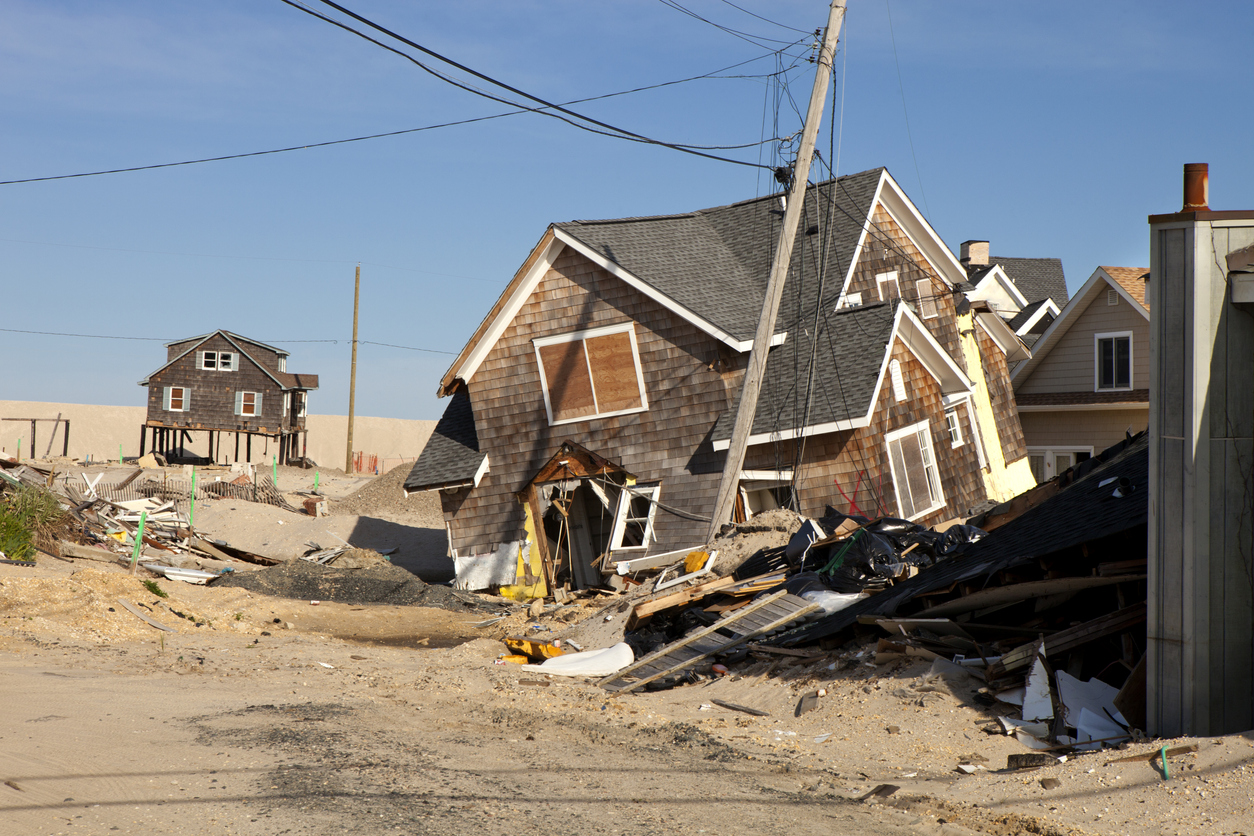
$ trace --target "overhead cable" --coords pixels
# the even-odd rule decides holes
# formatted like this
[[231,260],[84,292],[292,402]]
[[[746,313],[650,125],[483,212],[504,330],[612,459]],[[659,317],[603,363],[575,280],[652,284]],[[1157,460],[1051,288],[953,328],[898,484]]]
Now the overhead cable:
[[492,94],[447,76],[409,55],[341,22],[307,7],[296,0],[280,0],[286,4],[354,34],[408,60],[430,74],[454,86],[482,97],[560,120],[580,129],[599,134],[672,149],[693,155],[737,165],[757,167],[755,163],[718,156],[706,152],[710,150],[732,150],[751,146],[698,146],[667,142],[642,135],[584,115],[500,81],[419,44],[330,0],[318,1],[397,41],[490,84],[540,104],[543,108],[532,108]]

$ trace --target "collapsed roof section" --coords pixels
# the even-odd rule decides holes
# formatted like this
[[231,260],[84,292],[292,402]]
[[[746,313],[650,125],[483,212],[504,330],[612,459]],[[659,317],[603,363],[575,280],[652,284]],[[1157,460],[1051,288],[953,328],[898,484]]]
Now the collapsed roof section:
[[488,456],[480,451],[470,399],[464,388],[454,394],[403,486],[406,495],[423,491],[477,486],[488,469]]

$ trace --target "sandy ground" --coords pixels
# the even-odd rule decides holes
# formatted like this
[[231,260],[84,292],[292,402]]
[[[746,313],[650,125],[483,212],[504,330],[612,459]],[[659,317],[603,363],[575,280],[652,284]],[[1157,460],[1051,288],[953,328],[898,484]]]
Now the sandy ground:
[[[1004,772],[1007,755],[1026,751],[1011,738],[986,734],[996,711],[976,702],[979,680],[932,676],[927,662],[873,666],[871,644],[855,644],[815,658],[767,657],[741,665],[728,677],[659,692],[611,695],[588,681],[553,678],[498,663],[504,635],[578,635],[582,642],[613,641],[626,611],[621,598],[587,599],[536,616],[492,602],[506,618],[409,606],[354,605],[273,598],[240,588],[202,587],[160,580],[161,599],[137,577],[110,565],[41,558],[37,567],[0,566],[0,834],[523,834],[586,833],[609,834],[1248,834],[1254,833],[1254,734],[1142,743],[1118,752],[1087,754],[1035,771]],[[237,545],[277,554],[345,529],[350,540],[363,519],[395,518],[398,529],[429,519],[430,509],[399,504],[387,483],[347,483],[337,488],[342,508],[359,511],[318,520],[248,503],[207,503],[202,522]],[[1147,759],[1163,745],[1196,744],[1199,751],[1172,759],[1167,781]],[[823,687],[817,709],[796,717],[800,696]],[[856,801],[881,783],[901,788],[886,800]],[[159,631],[124,608],[122,599],[171,630]],[[768,712],[756,717],[715,705],[716,699]],[[439,566],[433,552],[415,549],[413,557]],[[1138,763],[1110,763],[1131,753],[1147,756]]]
[[[569,833],[971,833],[1230,834],[1251,832],[1254,735],[1197,740],[1200,752],[1173,760],[1168,782],[1147,762],[1108,765],[1114,754],[1089,754],[1052,768],[1000,774],[1007,754],[1024,750],[1009,738],[984,734],[990,714],[971,700],[977,681],[946,682],[929,676],[926,662],[873,668],[865,648],[853,647],[820,659],[753,663],[725,679],[653,693],[612,696],[587,682],[562,680],[495,664],[502,636],[537,623],[523,611],[488,627],[476,615],[419,608],[319,604],[161,581],[170,597],[160,600],[120,568],[46,560],[34,568],[0,566],[0,695],[6,718],[0,732],[0,832],[30,834]],[[541,636],[600,611],[604,601],[557,609],[539,620]],[[816,710],[794,717],[798,696],[821,686],[828,691]],[[160,633],[117,604],[122,596],[175,631]],[[882,782],[902,788],[880,804],[853,801]],[[769,712],[759,718],[715,706],[715,698]],[[986,767],[967,777],[954,770],[961,761]],[[1116,754],[1149,752],[1159,741]],[[1062,784],[1048,791],[1040,781],[1051,776]]]

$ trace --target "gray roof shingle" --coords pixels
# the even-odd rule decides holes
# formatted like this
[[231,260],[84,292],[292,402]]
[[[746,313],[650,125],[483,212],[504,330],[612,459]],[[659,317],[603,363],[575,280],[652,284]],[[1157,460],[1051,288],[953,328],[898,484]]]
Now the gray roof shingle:
[[[573,221],[554,225],[740,341],[754,338],[782,217],[778,194],[680,215],[598,221]],[[818,184],[807,191],[805,208],[786,286],[794,300],[803,287],[813,296],[817,281],[823,236],[806,234],[806,230],[830,216],[826,263],[828,280],[824,293],[836,297],[849,266],[883,171],[882,167]],[[783,315],[790,302],[785,301],[775,333],[791,330],[796,323]]]
[[471,482],[483,461],[484,454],[480,452],[472,406],[464,387],[453,395],[442,416],[404,483],[405,491],[429,490]]
[[1050,297],[1061,310],[1069,299],[1061,260],[1057,258],[1019,258],[990,256],[990,263],[1000,264],[1005,272],[1028,301],[1033,303]]

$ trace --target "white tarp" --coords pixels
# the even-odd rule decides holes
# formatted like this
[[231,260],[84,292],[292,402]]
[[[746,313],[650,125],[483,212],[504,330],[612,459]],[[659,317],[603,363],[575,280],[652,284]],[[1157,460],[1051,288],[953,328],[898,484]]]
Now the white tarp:
[[536,672],[564,676],[607,676],[629,666],[634,660],[634,654],[630,646],[623,641],[611,647],[597,650],[566,654],[548,659],[540,664],[532,664],[522,665],[523,669]]
[[525,545],[525,540],[502,544],[494,553],[471,555],[454,557],[456,579],[453,587],[461,590],[474,591],[487,589],[493,586],[514,584],[517,577],[519,552]]

